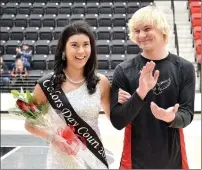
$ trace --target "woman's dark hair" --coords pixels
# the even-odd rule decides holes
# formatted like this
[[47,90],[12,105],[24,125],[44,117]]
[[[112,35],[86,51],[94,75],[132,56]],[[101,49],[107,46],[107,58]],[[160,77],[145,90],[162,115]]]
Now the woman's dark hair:
[[95,39],[92,31],[88,24],[84,21],[76,21],[72,23],[71,23],[66,27],[65,28],[60,35],[58,42],[57,48],[56,49],[54,65],[54,73],[55,75],[53,80],[55,85],[56,85],[56,89],[60,88],[62,83],[66,80],[66,77],[63,70],[67,67],[67,62],[65,57],[65,62],[62,58],[63,52],[65,52],[65,49],[66,43],[70,37],[76,34],[84,34],[88,36],[90,40],[91,50],[91,54],[85,66],[84,67],[84,76],[86,79],[87,87],[89,94],[93,94],[95,92],[97,83],[99,82],[99,78],[95,75],[95,70],[97,67],[96,44]]

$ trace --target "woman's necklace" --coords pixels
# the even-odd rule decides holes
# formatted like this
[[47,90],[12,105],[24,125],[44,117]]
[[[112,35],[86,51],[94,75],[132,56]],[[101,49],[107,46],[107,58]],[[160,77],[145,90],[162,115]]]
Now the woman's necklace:
[[71,83],[76,84],[80,84],[84,82],[85,80],[85,78],[79,81],[74,81],[70,79],[68,75],[64,72],[66,77]]

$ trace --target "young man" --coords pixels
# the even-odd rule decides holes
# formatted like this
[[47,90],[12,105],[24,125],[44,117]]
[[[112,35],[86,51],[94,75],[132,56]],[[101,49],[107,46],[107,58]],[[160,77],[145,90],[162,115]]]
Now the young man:
[[[195,83],[195,74],[194,67],[191,63],[180,57],[167,51],[166,47],[169,35],[169,26],[162,12],[153,6],[148,6],[138,10],[129,21],[128,25],[129,29],[129,36],[131,40],[139,45],[143,52],[132,59],[124,62],[117,66],[115,70],[112,83],[111,98],[111,111],[110,118],[113,125],[116,129],[125,129],[124,145],[120,167],[124,169],[153,169],[157,168],[164,169],[175,169],[188,168],[188,165],[186,156],[184,138],[182,129],[191,123],[193,119],[194,111]],[[118,94],[124,94],[124,97],[118,97]],[[129,100],[123,104],[124,98]],[[124,92],[121,89],[128,92]]]

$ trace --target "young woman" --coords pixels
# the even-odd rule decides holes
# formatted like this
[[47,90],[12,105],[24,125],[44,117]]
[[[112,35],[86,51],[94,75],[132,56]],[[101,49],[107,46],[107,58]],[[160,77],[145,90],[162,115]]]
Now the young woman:
[[21,59],[19,58],[17,58],[15,62],[15,67],[12,69],[10,74],[12,79],[12,84],[14,84],[18,82],[24,83],[24,81],[28,75],[28,72],[23,63]]
[[[61,168],[70,169],[93,168],[107,168],[107,163],[102,144],[100,140],[100,132],[98,128],[98,122],[99,112],[102,107],[106,115],[109,117],[109,108],[110,84],[107,78],[103,75],[96,73],[97,62],[96,53],[96,45],[93,33],[87,23],[82,21],[78,21],[67,26],[63,31],[59,39],[55,56],[54,73],[41,78],[35,88],[34,93],[34,97],[39,104],[51,103],[52,110],[57,109],[62,111],[66,110],[70,110],[69,114],[68,116],[64,114],[64,118],[68,118],[67,123],[75,127],[75,133],[84,137],[87,143],[87,148],[92,153],[91,162],[94,162],[93,166],[89,167],[88,163],[84,162],[80,164],[70,155],[66,154],[64,160],[59,159],[59,155],[52,148],[56,148],[65,153],[69,152],[70,149],[65,140],[60,136],[54,133],[51,133],[45,129],[40,128],[36,126],[31,126],[26,120],[25,127],[31,134],[47,140],[50,144],[50,149],[47,158],[47,168],[52,168],[56,169]],[[54,91],[58,102],[52,100]],[[81,130],[85,126],[85,133]],[[67,107],[69,102],[72,107]],[[51,108],[48,114],[52,114]],[[47,82],[51,82],[48,86]]]

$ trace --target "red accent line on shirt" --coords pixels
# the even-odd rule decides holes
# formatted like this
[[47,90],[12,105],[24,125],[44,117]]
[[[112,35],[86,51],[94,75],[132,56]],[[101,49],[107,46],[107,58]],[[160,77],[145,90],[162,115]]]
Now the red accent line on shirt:
[[182,158],[182,169],[189,169],[188,160],[187,159],[186,148],[185,144],[184,137],[183,129],[179,129],[180,139],[181,152]]
[[130,124],[126,126],[125,130],[124,139],[124,143],[122,155],[120,166],[120,169],[132,169],[132,162],[131,158],[132,160],[131,153],[131,126],[132,128],[131,124]]

